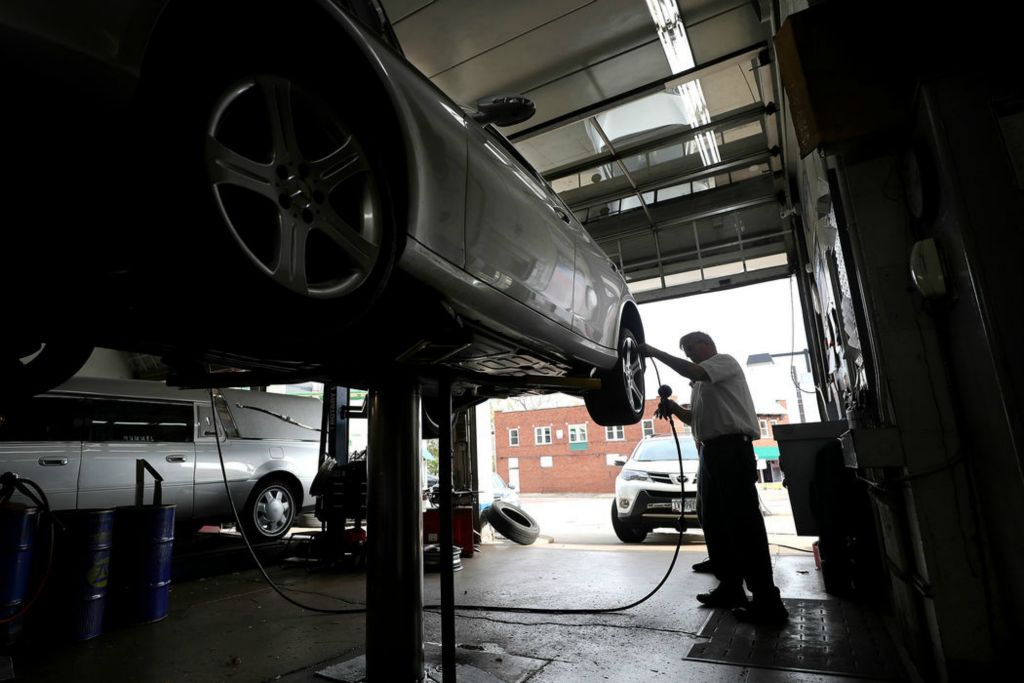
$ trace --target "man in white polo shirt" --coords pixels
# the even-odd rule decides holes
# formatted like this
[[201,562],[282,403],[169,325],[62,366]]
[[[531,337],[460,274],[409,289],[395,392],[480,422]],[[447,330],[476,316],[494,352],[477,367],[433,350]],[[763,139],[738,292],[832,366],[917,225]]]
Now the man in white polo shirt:
[[[696,596],[705,606],[731,608],[739,619],[755,623],[782,624],[789,616],[774,582],[767,538],[756,489],[756,462],[752,443],[760,434],[756,413],[742,368],[732,355],[718,353],[712,337],[702,332],[692,332],[682,337],[680,347],[690,361],[672,355],[646,344],[640,345],[643,353],[660,361],[691,381],[691,410],[667,398],[655,416],[667,419],[670,413],[691,426],[701,454],[699,477],[702,502],[702,522],[710,558],[720,583],[714,590]],[[743,589],[744,579],[753,596],[749,603]]]

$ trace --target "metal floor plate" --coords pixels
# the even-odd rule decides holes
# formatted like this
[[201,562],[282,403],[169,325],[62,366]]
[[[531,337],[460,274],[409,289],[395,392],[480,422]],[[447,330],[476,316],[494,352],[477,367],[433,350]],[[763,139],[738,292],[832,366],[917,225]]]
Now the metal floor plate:
[[881,619],[868,608],[854,603],[835,600],[783,599],[790,615],[788,623],[782,628],[755,626],[737,621],[729,610],[715,609],[699,634],[710,638],[706,641],[696,643],[687,655],[687,659],[745,666],[803,672],[846,675],[887,680],[901,680],[905,678],[898,654]]

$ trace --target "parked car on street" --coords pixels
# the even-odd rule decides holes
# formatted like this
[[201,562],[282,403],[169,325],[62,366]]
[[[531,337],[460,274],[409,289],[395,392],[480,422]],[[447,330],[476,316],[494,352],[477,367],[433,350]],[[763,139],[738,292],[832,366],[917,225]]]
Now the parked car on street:
[[[52,391],[0,411],[0,472],[12,471],[41,485],[54,511],[116,507],[136,504],[136,459],[144,459],[163,476],[162,503],[176,505],[176,521],[183,526],[235,521],[224,486],[217,441],[218,434],[229,486],[247,536],[254,542],[276,540],[287,533],[300,510],[312,510],[314,502],[308,491],[317,470],[322,403],[318,399],[224,388],[215,393],[216,422],[207,391],[175,390],[157,382],[75,378]],[[152,502],[154,483],[147,475],[143,501]]]
[[514,488],[507,484],[501,476],[493,471],[491,477],[492,481],[491,489],[492,495],[490,500],[485,500],[482,496],[480,502],[480,511],[483,512],[493,504],[493,502],[500,501],[512,505],[519,506],[519,492]]
[[[226,0],[214,3],[132,0],[124,2],[15,3],[0,8],[0,61],[6,84],[0,123],[7,158],[19,160],[0,171],[6,203],[4,253],[19,254],[0,273],[7,325],[0,351],[0,385],[8,400],[50,389],[76,372],[95,345],[163,356],[175,383],[194,386],[254,385],[327,378],[362,387],[401,364],[429,376],[445,370],[453,379],[457,406],[518,391],[557,390],[583,395],[593,419],[604,426],[636,423],[644,406],[643,362],[636,347],[645,337],[637,307],[620,272],[545,180],[493,126],[525,120],[534,105],[520,96],[490,97],[467,109],[453,102],[405,60],[377,0]],[[584,381],[565,386],[554,380],[568,377]],[[248,370],[228,376],[223,367]]]
[[673,436],[647,437],[637,444],[615,480],[615,497],[612,503],[611,518],[614,530],[620,540],[627,543],[638,543],[643,541],[651,530],[661,527],[679,528],[681,520],[687,528],[699,527],[696,511],[696,481],[698,466],[698,455],[695,442],[691,437],[679,437],[678,442],[682,450],[682,474],[680,471],[676,440]]

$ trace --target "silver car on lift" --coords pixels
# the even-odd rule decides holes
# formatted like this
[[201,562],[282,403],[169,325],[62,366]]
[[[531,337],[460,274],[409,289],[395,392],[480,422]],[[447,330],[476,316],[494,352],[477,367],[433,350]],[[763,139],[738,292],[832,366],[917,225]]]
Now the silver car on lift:
[[[229,487],[246,532],[253,541],[276,540],[286,534],[300,510],[314,506],[308,490],[317,471],[322,403],[318,399],[229,389],[215,392],[216,421],[207,391],[171,389],[157,382],[76,378],[56,389],[0,412],[0,472],[12,471],[41,485],[54,511],[134,505],[136,498],[136,460],[145,459],[162,477],[162,502],[176,505],[176,521],[183,526],[234,521],[224,486],[217,441],[218,431]],[[154,481],[147,476],[143,500],[152,501]]]
[[[96,0],[62,7],[20,2],[0,8],[0,55],[9,99],[0,116],[7,157],[20,159],[0,170],[8,211],[4,223],[34,227],[10,233],[22,258],[0,273],[18,334],[0,346],[2,382],[9,396],[51,387],[74,372],[94,345],[163,355],[180,383],[204,386],[221,380],[208,363],[251,370],[231,383],[265,384],[287,379],[335,379],[363,387],[399,365],[422,375],[448,374],[464,401],[553,387],[584,396],[593,419],[604,426],[636,423],[644,410],[643,364],[636,348],[645,335],[636,304],[617,268],[543,178],[493,126],[525,120],[534,105],[515,95],[487,98],[468,110],[451,101],[405,59],[377,0],[255,0],[194,3],[172,0],[133,0],[113,4]],[[52,175],[60,158],[60,201],[54,201],[52,184],[35,181]]]

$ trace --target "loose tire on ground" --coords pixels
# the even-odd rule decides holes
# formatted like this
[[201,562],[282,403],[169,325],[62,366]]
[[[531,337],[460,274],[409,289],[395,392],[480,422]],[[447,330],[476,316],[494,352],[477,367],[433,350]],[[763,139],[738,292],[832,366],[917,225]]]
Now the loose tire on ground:
[[496,531],[510,540],[523,545],[530,545],[536,540],[539,534],[539,527],[536,521],[521,508],[501,501],[495,501],[486,511],[487,519]]

